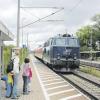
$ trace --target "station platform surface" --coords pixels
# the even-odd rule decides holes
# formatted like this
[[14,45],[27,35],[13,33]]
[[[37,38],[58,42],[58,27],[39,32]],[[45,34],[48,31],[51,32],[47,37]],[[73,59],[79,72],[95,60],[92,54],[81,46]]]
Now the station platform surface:
[[[18,88],[19,86],[19,91],[20,95],[19,99],[16,100],[88,100],[90,99],[76,89],[63,79],[51,70],[36,59],[31,55],[30,54],[31,62],[31,66],[33,74],[32,78],[31,87],[31,92],[27,95],[23,95],[22,90],[23,85],[22,72],[20,73],[19,80],[21,80],[17,83],[19,83]],[[2,100],[14,100],[10,98],[5,98],[5,93],[4,84],[2,84],[3,89],[2,94]]]
[[[21,72],[19,76],[19,80],[20,80],[18,85],[19,89],[18,87],[20,94],[20,95],[19,99],[16,100],[45,100],[42,89],[41,88],[39,81],[37,77],[36,72],[32,63],[31,61],[32,75],[31,88],[31,93],[30,91],[29,95],[23,95],[22,90],[23,85],[22,72]],[[2,83],[2,100],[15,100],[10,98],[5,98],[5,85],[3,81],[2,80],[3,85]]]
[[87,65],[88,66],[92,66],[98,69],[99,71],[100,69],[100,61],[87,60],[81,59],[80,60],[80,64]]

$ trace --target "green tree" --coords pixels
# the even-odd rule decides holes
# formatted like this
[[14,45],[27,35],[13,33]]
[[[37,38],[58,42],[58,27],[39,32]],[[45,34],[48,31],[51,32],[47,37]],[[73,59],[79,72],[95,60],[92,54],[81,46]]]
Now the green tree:
[[[91,19],[94,24],[92,25],[90,25],[84,26],[77,31],[76,34],[80,40],[81,49],[82,51],[87,50],[89,50],[88,46],[91,46],[92,45],[93,49],[96,50],[96,43],[95,45],[96,41],[100,41],[100,14],[98,14],[93,17]],[[89,45],[91,42],[91,34],[92,36],[92,44],[90,45]]]
[[82,52],[85,48],[85,50],[89,50],[88,45],[89,47],[90,41],[90,37],[92,28],[91,30],[91,26],[87,25],[89,26],[85,26],[80,29],[76,32],[76,34],[78,37],[80,41],[81,48]]

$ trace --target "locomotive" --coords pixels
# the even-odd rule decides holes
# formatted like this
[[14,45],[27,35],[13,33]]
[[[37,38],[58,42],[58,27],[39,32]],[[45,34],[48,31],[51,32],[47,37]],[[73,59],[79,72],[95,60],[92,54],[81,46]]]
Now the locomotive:
[[68,35],[67,36],[65,35],[62,36],[62,35],[54,37],[53,37],[47,40],[44,44],[44,45],[34,50],[34,56],[40,59],[46,64],[50,65],[50,66],[54,71],[58,71],[65,72],[72,71],[79,68],[80,60],[79,62],[80,52],[80,47],[78,38]]

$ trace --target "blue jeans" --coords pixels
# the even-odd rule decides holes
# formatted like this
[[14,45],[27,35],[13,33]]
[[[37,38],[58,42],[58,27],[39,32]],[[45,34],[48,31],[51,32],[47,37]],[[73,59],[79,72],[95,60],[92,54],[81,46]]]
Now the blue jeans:
[[13,77],[13,88],[12,93],[12,97],[16,98],[18,95],[18,88],[17,90],[18,82],[18,74],[15,74]]
[[6,96],[9,97],[11,96],[12,88],[12,84],[11,83],[7,83],[7,85]]
[[28,93],[28,85],[29,81],[28,76],[23,76],[23,93],[26,94]]
[[1,80],[5,81],[5,88],[7,88],[7,79],[8,79],[7,75],[5,75],[1,77]]

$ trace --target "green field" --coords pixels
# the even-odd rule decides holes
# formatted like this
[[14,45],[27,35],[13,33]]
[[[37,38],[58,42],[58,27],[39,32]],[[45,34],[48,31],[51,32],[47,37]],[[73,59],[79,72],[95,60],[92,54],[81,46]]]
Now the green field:
[[92,75],[98,77],[100,77],[100,71],[93,67],[88,67],[90,66],[82,67],[81,65],[80,69],[81,71]]

